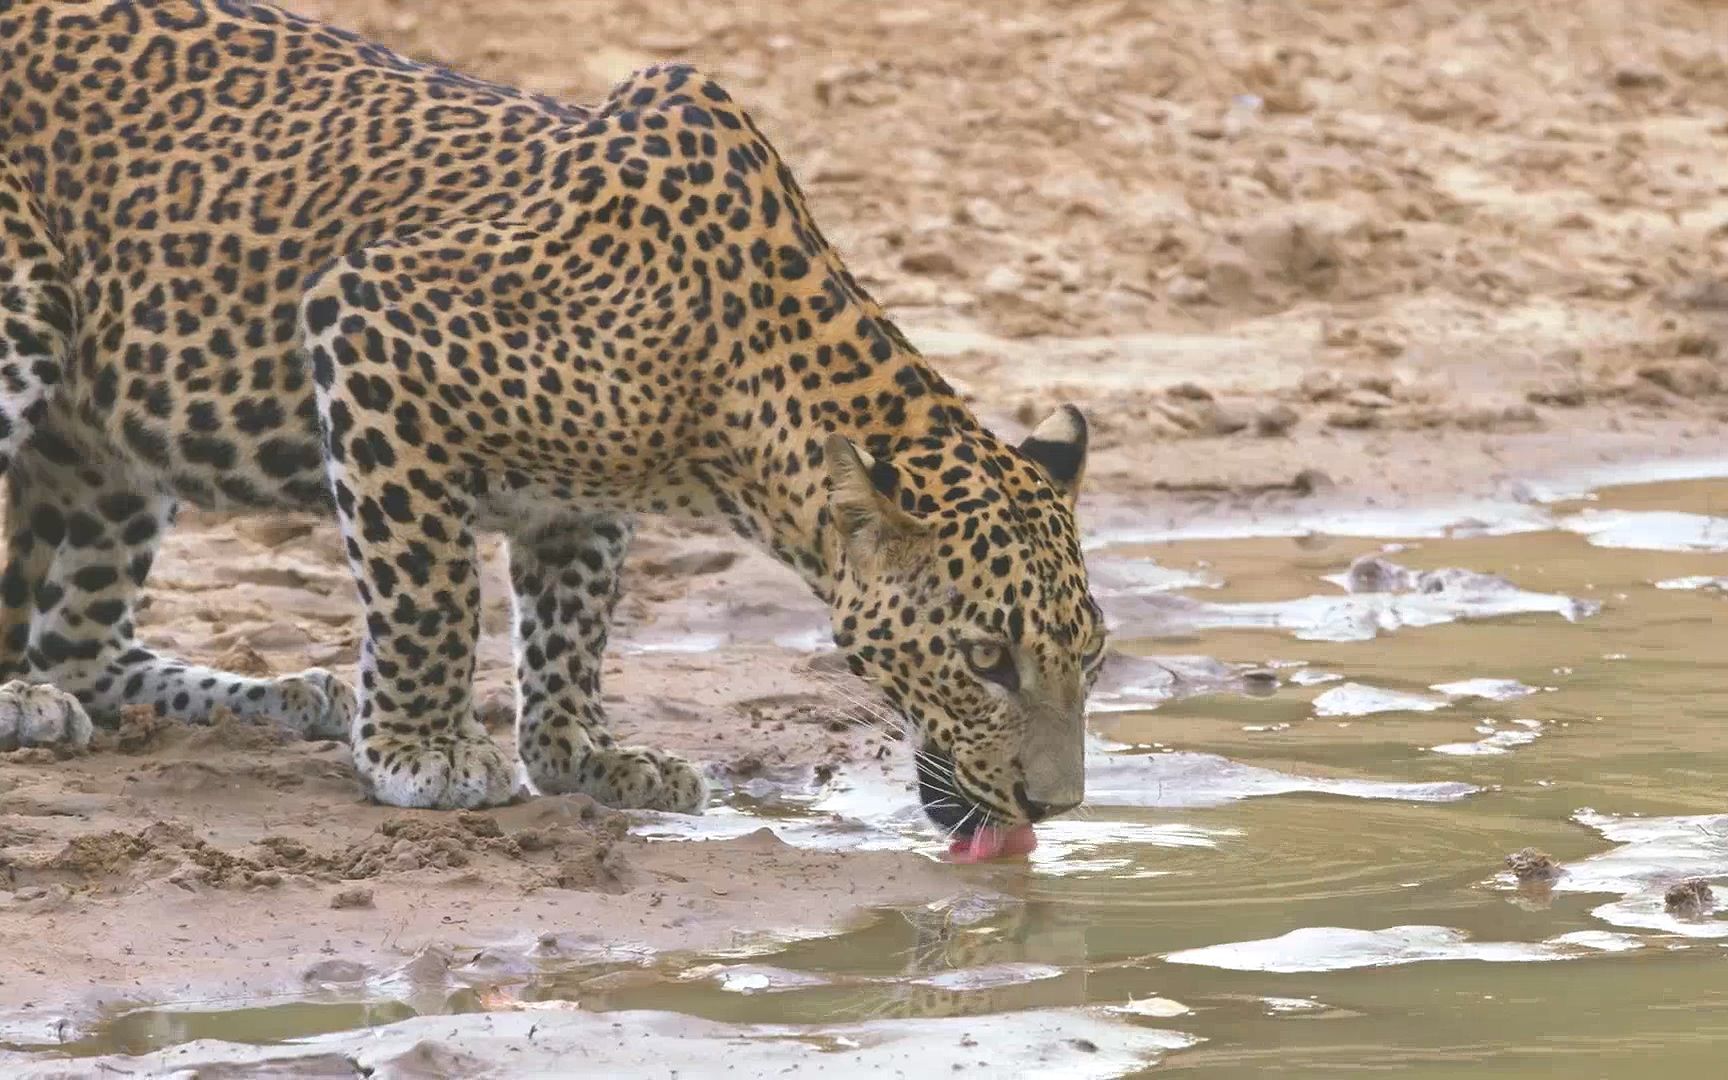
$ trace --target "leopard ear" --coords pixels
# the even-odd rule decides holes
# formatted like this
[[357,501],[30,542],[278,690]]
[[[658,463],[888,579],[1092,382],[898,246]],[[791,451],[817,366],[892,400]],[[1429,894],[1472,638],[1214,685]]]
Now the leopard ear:
[[1084,471],[1088,444],[1088,427],[1083,414],[1074,405],[1063,405],[1038,425],[1019,446],[1020,452],[1043,469],[1056,489],[1071,503],[1076,500]]
[[921,524],[898,506],[898,473],[892,466],[876,460],[841,434],[830,434],[824,444],[824,458],[828,475],[830,512],[846,541],[859,554],[883,555],[923,531]]

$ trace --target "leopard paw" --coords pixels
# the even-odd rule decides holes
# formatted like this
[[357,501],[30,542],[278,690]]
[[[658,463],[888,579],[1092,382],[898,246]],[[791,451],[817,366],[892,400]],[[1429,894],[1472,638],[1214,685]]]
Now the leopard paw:
[[27,683],[21,680],[12,680],[0,686],[0,751],[36,747],[71,750],[82,750],[88,747],[94,727],[85,710],[76,697],[52,685]]
[[454,734],[378,735],[354,742],[355,764],[374,801],[398,807],[436,809],[470,809],[507,804],[516,798],[519,786],[513,760],[479,728]]
[[699,815],[708,801],[708,785],[692,763],[673,755],[645,747],[618,747],[591,751],[568,772],[545,776],[530,763],[529,774],[538,791],[547,794],[583,793],[614,809],[646,809]]
[[326,670],[315,668],[293,675],[283,676],[270,681],[270,692],[277,697],[269,712],[283,727],[307,739],[348,739],[357,706],[355,693],[345,682]]

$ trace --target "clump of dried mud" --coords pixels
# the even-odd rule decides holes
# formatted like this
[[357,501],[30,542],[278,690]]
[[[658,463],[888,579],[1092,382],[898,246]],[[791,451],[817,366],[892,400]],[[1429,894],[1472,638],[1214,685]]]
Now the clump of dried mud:
[[1668,913],[1684,918],[1698,918],[1707,913],[1713,905],[1713,893],[1709,882],[1703,879],[1689,879],[1669,887],[1664,894],[1664,907]]
[[1565,873],[1563,865],[1552,856],[1535,848],[1525,848],[1506,856],[1504,861],[1509,870],[1520,885],[1529,888],[1544,888],[1551,885]]

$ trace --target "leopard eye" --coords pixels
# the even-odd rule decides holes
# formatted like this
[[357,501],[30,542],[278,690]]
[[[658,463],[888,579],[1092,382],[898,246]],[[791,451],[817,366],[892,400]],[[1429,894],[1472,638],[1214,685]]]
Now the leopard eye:
[[972,672],[980,678],[996,683],[1010,690],[1018,689],[1019,683],[1018,674],[1009,650],[1003,645],[995,642],[968,641],[960,643],[961,651]]

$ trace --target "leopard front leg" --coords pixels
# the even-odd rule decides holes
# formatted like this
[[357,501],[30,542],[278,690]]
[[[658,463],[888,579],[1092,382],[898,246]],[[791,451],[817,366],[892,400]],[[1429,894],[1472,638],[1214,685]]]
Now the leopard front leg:
[[360,710],[353,730],[352,749],[357,770],[377,801],[400,807],[451,809],[498,805],[511,800],[517,788],[516,771],[506,752],[488,735],[475,716],[472,689],[480,605],[474,541],[468,523],[468,499],[458,486],[422,475],[399,482],[373,468],[357,467],[346,451],[330,465],[340,525],[365,612],[365,630],[360,659]]
[[515,645],[519,701],[517,729],[519,752],[531,782],[543,793],[584,792],[607,806],[700,813],[709,792],[699,772],[684,759],[647,747],[619,747],[605,726],[600,688],[602,660],[633,524],[627,516],[579,515],[518,533],[511,538],[510,567],[516,614]]
[[379,414],[369,375],[331,359],[354,354],[346,339],[313,338],[313,359],[323,372],[318,393],[325,441],[324,452],[340,529],[366,618],[360,660],[359,708],[350,742],[356,768],[375,801],[401,807],[440,809],[474,808],[509,803],[518,791],[517,771],[507,752],[487,734],[475,715],[472,684],[479,631],[480,583],[473,532],[472,473],[455,466],[443,468],[391,446],[380,430],[396,428],[388,414]]

